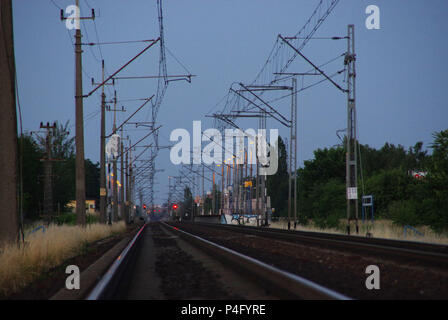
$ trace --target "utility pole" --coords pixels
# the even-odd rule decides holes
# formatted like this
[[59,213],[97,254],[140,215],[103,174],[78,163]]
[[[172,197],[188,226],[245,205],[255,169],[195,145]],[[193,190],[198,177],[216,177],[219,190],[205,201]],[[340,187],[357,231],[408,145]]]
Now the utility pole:
[[354,40],[354,25],[348,25],[347,52],[345,56],[344,63],[347,67],[347,123],[346,152],[346,179],[347,201],[347,233],[350,234],[350,224],[351,220],[355,220],[355,228],[357,234],[359,232],[358,223],[358,199],[357,176],[357,159],[356,114],[355,85],[356,75],[355,64],[356,58]]
[[[105,83],[105,64],[103,59],[102,61],[102,79],[103,87],[102,85],[101,104],[101,126],[100,149],[100,219],[102,223],[106,223],[107,219],[106,207],[107,203],[106,173],[106,165],[105,148],[106,124],[105,117],[106,101],[106,97],[104,87],[106,85],[113,85],[114,81],[111,83]],[[99,83],[95,83],[93,78],[92,80],[92,85],[99,85]]]
[[[85,206],[86,200],[85,187],[85,170],[84,147],[83,100],[82,66],[82,50],[80,22],[81,19],[95,19],[94,9],[92,9],[92,17],[75,17],[75,25],[77,25],[75,35],[75,75],[76,79],[75,83],[76,127],[75,133],[76,156],[75,162],[76,170],[76,206],[77,224],[85,226],[86,222],[86,213]],[[66,20],[63,10],[61,10],[61,20]],[[80,11],[79,0],[76,0],[76,6]]]
[[293,81],[292,90],[294,93],[293,97],[294,101],[293,114],[291,120],[291,127],[294,127],[293,131],[294,143],[294,158],[293,162],[294,166],[294,229],[296,229],[297,223],[297,213],[298,200],[297,169],[297,147],[298,143],[297,130],[297,114],[298,110],[297,93],[297,80],[294,76]]
[[[85,205],[86,201],[85,186],[85,169],[84,146],[83,102],[82,93],[83,95],[82,82],[82,56],[81,37],[82,37],[80,28],[76,29],[75,40],[76,78],[76,94],[75,98],[76,104],[76,132],[75,136],[76,152],[76,205],[77,225],[86,225],[86,218]],[[79,0],[76,0],[76,5],[79,9]]]
[[221,165],[222,169],[221,167],[221,203],[220,214],[223,215],[224,213],[224,194],[224,161]]
[[44,161],[44,216],[47,220],[48,223],[50,223],[53,215],[53,204],[52,181],[52,161],[53,161],[51,153],[52,141],[52,132],[56,127],[56,122],[51,125],[48,122],[45,126],[41,121],[40,128],[47,130],[45,141],[45,157],[40,161]]
[[[130,210],[131,212],[130,203],[130,192],[129,188],[130,186],[129,182],[130,178],[129,160],[130,156],[128,151],[128,153],[126,153],[125,174],[125,185],[126,193],[125,212],[125,223],[129,225]],[[130,139],[128,141],[129,145],[129,149],[131,145]]]
[[212,211],[211,213],[212,215],[215,214],[215,172],[213,172],[212,175],[212,185],[213,183],[212,188]]
[[[288,230],[291,226],[290,219],[291,221],[292,209],[294,213],[294,229],[296,228],[297,222],[297,79],[293,76],[291,91],[292,89],[291,112],[290,141],[289,154],[289,182],[288,205]],[[292,192],[294,192],[294,196],[292,196]],[[294,184],[292,187],[292,182]]]
[[[121,129],[120,150],[121,155],[120,160],[120,174],[121,178],[120,196],[121,202],[120,211],[121,219],[124,219],[126,222],[125,217],[125,204],[124,191],[125,185],[124,168],[124,164],[123,143],[123,126]],[[128,153],[127,151],[126,156]]]
[[204,180],[205,176],[204,176],[205,174],[204,169],[205,167],[203,163],[202,166],[202,215],[205,215],[205,195]]
[[[117,165],[117,159],[113,156],[112,163],[112,173],[113,177],[112,182],[112,217],[109,218],[109,222],[114,221],[114,222],[118,221],[118,197],[117,182],[118,178]],[[114,134],[116,131],[116,113],[117,111],[121,112],[125,112],[126,111],[123,106],[121,109],[117,109],[116,104],[117,106],[117,97],[116,90],[114,90],[114,97],[112,101],[114,104],[113,110],[109,107],[106,108],[106,111],[113,111],[114,113],[113,130]],[[120,140],[119,144],[121,145],[122,143]]]
[[18,154],[17,145],[17,123],[15,93],[15,66],[13,32],[12,0],[0,1],[0,18],[1,22],[0,33],[0,104],[2,112],[0,119],[0,177],[1,181],[0,188],[0,244],[14,241],[19,238],[17,187],[18,182],[17,173]]
[[[261,183],[261,199],[262,199],[261,203],[261,207],[262,213],[265,217],[265,226],[269,225],[268,224],[267,208],[266,203],[267,190],[266,189],[266,174],[265,174],[260,177]],[[260,118],[260,129],[265,130],[266,130],[266,126],[267,114],[265,110],[262,111],[262,115]]]
[[[113,213],[112,218],[111,220],[115,222],[118,221],[118,193],[117,189],[118,187],[117,182],[118,178],[117,165],[117,160],[114,156],[113,163]],[[116,100],[117,102],[116,94],[116,90],[114,90],[114,110],[113,108],[114,115],[113,130],[115,133],[116,129]],[[119,144],[121,145],[121,141]]]

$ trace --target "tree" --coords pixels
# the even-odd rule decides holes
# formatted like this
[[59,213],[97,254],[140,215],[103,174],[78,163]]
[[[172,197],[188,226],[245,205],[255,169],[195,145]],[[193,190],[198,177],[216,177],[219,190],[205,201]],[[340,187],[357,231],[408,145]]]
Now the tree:
[[[64,125],[58,124],[52,133],[52,143],[51,147],[52,158],[59,160],[52,163],[53,205],[58,207],[62,210],[66,209],[66,206],[70,201],[75,199],[75,168],[74,145],[74,138],[68,135],[69,122],[67,121]],[[43,201],[43,194],[42,190],[43,180],[43,166],[41,160],[44,156],[45,138],[38,136],[24,135],[19,139],[19,143],[23,143],[23,152],[22,156],[23,160],[23,193],[24,215],[27,220],[35,220],[40,218],[39,214]],[[87,159],[85,160],[86,176],[86,196],[99,202],[99,164]]]
[[267,191],[271,198],[271,207],[276,209],[276,215],[281,216],[287,215],[288,198],[289,182],[289,175],[287,163],[287,156],[286,147],[281,137],[279,137],[277,142],[278,158],[278,168],[277,173],[273,175],[267,176]]
[[27,134],[23,134],[18,140],[21,152],[22,164],[22,173],[23,195],[23,204],[24,220],[34,220],[39,218],[40,202],[41,204],[43,197],[41,179],[43,172],[42,162],[39,160],[44,156],[38,145],[31,135]]
[[[62,209],[64,209],[68,202],[74,199],[75,190],[74,183],[75,170],[74,155],[74,137],[69,137],[69,120],[64,124],[57,123],[56,127],[51,131],[51,158],[57,160],[52,162],[52,171],[53,201],[53,209],[56,205]],[[42,153],[45,153],[46,147],[46,137],[40,136],[36,136],[37,141]]]
[[448,148],[448,129],[433,134],[434,142],[429,146],[433,150],[430,168],[427,178],[428,190],[430,190],[432,196],[424,201],[422,205],[428,213],[425,220],[430,225],[437,231],[448,230]]
[[[331,206],[331,203],[339,203],[341,199],[345,199],[345,151],[344,147],[337,147],[335,148],[329,148],[314,150],[314,159],[305,161],[304,166],[298,170],[298,186],[299,194],[298,198],[299,218],[300,223],[307,223],[308,219],[313,219],[317,217],[322,220],[326,215],[321,214],[324,208],[317,209],[316,206],[320,201],[321,197],[327,196],[323,193],[329,192],[332,196],[327,199],[325,205]],[[333,192],[332,187],[337,188],[339,193]],[[344,189],[339,189],[342,184]]]
[[439,178],[437,179],[443,180],[447,183],[448,171],[448,129],[440,132],[433,133],[434,142],[430,146],[431,150],[433,148],[432,161],[433,176]]
[[[363,192],[374,195],[375,216],[391,219],[395,223],[401,225],[427,225],[436,231],[448,230],[448,130],[433,133],[434,142],[429,146],[433,152],[429,156],[427,151],[423,149],[423,143],[419,142],[407,149],[400,145],[396,146],[392,144],[386,143],[378,150],[365,145],[360,145],[360,154],[359,159],[363,161],[359,167],[360,186],[359,197]],[[342,146],[326,149],[319,149],[314,152],[314,159],[304,161],[304,167],[298,170],[300,223],[304,223],[311,219],[320,227],[337,226],[339,219],[344,217],[345,205],[345,150]],[[425,178],[416,179],[409,172],[413,170],[420,170],[428,173]]]

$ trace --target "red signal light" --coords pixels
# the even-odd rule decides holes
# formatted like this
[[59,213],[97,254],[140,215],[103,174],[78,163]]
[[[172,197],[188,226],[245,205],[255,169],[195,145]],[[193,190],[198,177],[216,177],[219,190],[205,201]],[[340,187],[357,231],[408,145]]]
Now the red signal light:
[[172,208],[175,210],[179,207],[178,206],[177,204],[173,204]]

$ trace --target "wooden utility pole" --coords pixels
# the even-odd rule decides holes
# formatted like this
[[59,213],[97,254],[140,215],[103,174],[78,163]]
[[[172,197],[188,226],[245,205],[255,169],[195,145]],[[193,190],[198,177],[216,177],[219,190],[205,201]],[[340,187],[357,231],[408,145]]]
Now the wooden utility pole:
[[18,212],[17,189],[17,124],[15,94],[15,65],[13,35],[12,6],[12,0],[2,0],[0,4],[0,105],[1,114],[0,121],[0,178],[1,182],[0,187],[0,243],[15,241],[18,235]]
[[[86,201],[85,170],[84,147],[83,98],[82,67],[82,48],[80,24],[80,20],[85,19],[94,19],[95,17],[94,10],[92,9],[92,17],[80,17],[79,0],[76,0],[76,6],[78,9],[79,16],[74,18],[76,27],[75,36],[75,106],[76,110],[75,115],[75,136],[76,158],[75,157],[76,177],[75,186],[76,192],[76,208],[77,224],[85,226],[86,222],[86,212],[85,207]],[[61,20],[72,19],[64,17],[64,13],[61,8]]]

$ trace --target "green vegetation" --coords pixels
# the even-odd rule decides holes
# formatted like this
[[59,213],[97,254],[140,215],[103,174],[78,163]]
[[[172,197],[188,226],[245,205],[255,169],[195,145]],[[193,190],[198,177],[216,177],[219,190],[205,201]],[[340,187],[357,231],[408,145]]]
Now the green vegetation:
[[[361,165],[358,166],[358,189],[359,197],[372,194],[374,196],[375,218],[391,219],[396,225],[429,226],[434,230],[439,232],[448,230],[448,129],[433,134],[434,142],[429,146],[433,154],[423,150],[423,143],[419,142],[407,150],[401,145],[396,146],[388,143],[378,150],[365,145],[359,145]],[[299,196],[298,206],[300,223],[305,224],[311,220],[317,226],[323,228],[339,228],[340,221],[346,217],[345,178],[345,150],[343,146],[319,149],[314,152],[314,159],[303,162],[305,166],[297,171]],[[268,193],[279,195],[278,201],[273,199],[273,205],[280,216],[287,216],[287,182],[283,184],[285,172],[279,169],[278,173],[268,179]],[[412,171],[428,172],[425,177],[417,179],[410,175]],[[286,156],[280,147],[279,168],[286,164]],[[361,216],[361,201],[359,201],[359,215]]]
[[[35,134],[26,134],[18,138],[19,148],[23,142],[23,204],[24,218],[29,222],[39,219],[43,209],[44,169],[42,160],[45,155],[45,139],[44,135],[39,136]],[[58,124],[52,133],[52,141],[51,150],[52,158],[60,160],[53,162],[52,178],[53,188],[53,207],[55,214],[58,209],[58,205],[61,212],[67,211],[66,205],[70,201],[75,199],[75,156],[74,137],[69,137],[68,133],[69,121],[64,124],[66,125]],[[86,195],[87,199],[95,199],[99,203],[99,163],[94,164],[88,159],[85,160],[86,178]]]
[[[54,217],[53,222],[58,225],[69,225],[73,226],[77,225],[76,220],[76,214],[74,213],[70,213],[66,212],[68,213],[63,213]],[[86,223],[89,224],[100,223],[100,218],[98,214],[87,214],[86,217]]]
[[[289,186],[288,179],[289,175],[287,161],[287,156],[286,147],[281,137],[278,137],[278,166],[277,173],[273,175],[267,177],[267,185],[268,194],[275,194],[275,197],[271,197],[271,207],[275,209],[275,216],[287,216],[288,208],[288,194]],[[257,197],[256,196],[254,187],[254,192],[253,197]],[[254,183],[255,186],[255,180]]]

